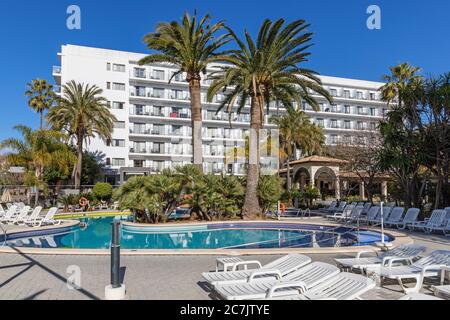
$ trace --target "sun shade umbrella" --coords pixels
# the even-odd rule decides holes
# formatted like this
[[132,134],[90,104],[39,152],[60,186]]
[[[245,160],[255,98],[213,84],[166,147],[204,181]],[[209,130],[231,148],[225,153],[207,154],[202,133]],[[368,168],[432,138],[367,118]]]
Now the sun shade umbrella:
[[5,189],[3,193],[1,198],[1,202],[5,203],[9,203],[12,202],[12,197],[10,192],[9,189]]

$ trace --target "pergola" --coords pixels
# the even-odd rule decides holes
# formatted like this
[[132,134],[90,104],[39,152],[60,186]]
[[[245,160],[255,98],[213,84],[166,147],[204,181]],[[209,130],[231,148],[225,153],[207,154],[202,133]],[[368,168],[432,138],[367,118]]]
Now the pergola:
[[[344,171],[343,168],[348,162],[345,160],[328,157],[318,156],[310,156],[290,163],[290,174],[293,182],[302,192],[306,185],[310,184],[317,187],[322,190],[334,191],[335,199],[341,199],[341,188],[348,189],[350,183],[359,183],[360,196],[366,199],[366,194],[364,184],[358,176],[354,173]],[[387,182],[389,177],[385,175],[376,175],[376,181],[381,184],[381,193],[383,196],[387,196]],[[280,175],[286,176],[287,170],[285,169],[280,171]]]

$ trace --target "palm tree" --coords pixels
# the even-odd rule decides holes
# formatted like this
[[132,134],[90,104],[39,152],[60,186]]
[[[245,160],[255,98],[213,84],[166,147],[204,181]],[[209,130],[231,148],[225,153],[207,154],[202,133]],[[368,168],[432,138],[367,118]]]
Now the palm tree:
[[383,77],[387,84],[380,88],[382,100],[393,105],[386,119],[381,122],[380,129],[383,141],[383,147],[380,151],[380,162],[381,168],[389,172],[398,179],[402,186],[405,206],[407,207],[420,205],[419,199],[416,195],[417,183],[424,154],[424,137],[420,135],[416,127],[420,120],[420,116],[416,109],[420,98],[419,92],[422,91],[423,83],[423,77],[418,74],[420,69],[405,63],[390,68],[391,74]]
[[47,116],[48,120],[56,130],[63,130],[67,132],[70,138],[76,140],[77,152],[77,161],[74,167],[75,188],[80,189],[83,152],[83,145],[85,141],[96,135],[106,141],[111,139],[115,117],[111,113],[107,107],[107,100],[102,95],[103,91],[95,85],[81,84],[71,81],[63,86],[62,96],[58,101],[57,106],[51,108]]
[[314,71],[298,66],[305,62],[310,54],[306,51],[311,45],[311,33],[306,32],[308,25],[304,20],[297,20],[284,27],[285,20],[279,19],[274,23],[268,19],[261,26],[256,43],[249,34],[245,32],[246,43],[240,40],[232,30],[228,28],[230,34],[237,44],[239,49],[231,52],[220,60],[228,65],[222,66],[210,77],[213,81],[208,91],[208,100],[211,101],[217,92],[229,90],[219,109],[227,108],[230,113],[237,102],[239,113],[245,106],[249,98],[251,106],[250,142],[249,161],[247,173],[246,199],[243,210],[244,216],[252,218],[260,214],[261,210],[258,201],[257,190],[260,173],[259,158],[259,130],[263,128],[264,109],[272,101],[279,101],[287,108],[292,108],[295,102],[299,106],[303,100],[317,110],[320,105],[310,93],[314,92],[325,97],[331,102],[331,98],[328,92],[322,87],[321,82]]
[[28,103],[29,107],[36,111],[40,116],[40,128],[42,131],[43,125],[43,115],[44,111],[50,109],[53,105],[55,101],[55,94],[53,90],[53,86],[45,80],[36,79],[26,85],[30,88],[26,91],[25,95],[29,98]]
[[384,75],[383,79],[387,84],[380,89],[381,93],[381,98],[389,104],[395,102],[399,108],[403,107],[406,99],[408,101],[407,94],[411,92],[412,87],[415,87],[423,81],[423,77],[419,75],[420,69],[419,67],[412,66],[406,63],[403,63],[396,66],[390,67],[391,75]]
[[169,63],[174,65],[179,69],[169,78],[169,84],[175,76],[186,73],[186,80],[189,84],[191,104],[192,134],[193,156],[194,164],[202,169],[202,135],[201,86],[202,74],[206,74],[207,68],[211,63],[216,62],[221,55],[216,51],[229,41],[229,37],[226,34],[216,37],[217,32],[224,28],[224,22],[221,21],[213,25],[210,25],[210,18],[208,14],[199,21],[195,12],[193,18],[186,12],[181,23],[174,21],[169,23],[163,22],[158,25],[155,32],[148,34],[143,38],[149,49],[158,51],[158,53],[151,54],[139,61],[140,65],[156,63]]
[[[26,178],[25,184],[29,187],[37,186],[41,190],[44,186],[44,181],[43,177],[44,169],[51,166],[57,167],[62,173],[66,174],[70,171],[71,163],[73,163],[74,155],[68,146],[61,141],[66,137],[61,132],[49,130],[40,130],[34,131],[29,127],[22,125],[18,125],[13,128],[22,135],[22,139],[12,138],[6,139],[0,143],[0,149],[7,149],[11,152],[7,154],[6,159],[7,163],[11,166],[20,166],[26,168]],[[39,195],[37,191],[35,201],[36,206]]]
[[270,120],[278,126],[280,134],[280,157],[286,160],[287,176],[287,186],[289,191],[292,186],[290,171],[290,161],[292,161],[295,155],[296,150],[300,149],[303,154],[316,154],[322,152],[322,147],[325,141],[323,130],[318,126],[310,122],[309,117],[300,109],[289,108],[286,114],[280,117],[274,117]]

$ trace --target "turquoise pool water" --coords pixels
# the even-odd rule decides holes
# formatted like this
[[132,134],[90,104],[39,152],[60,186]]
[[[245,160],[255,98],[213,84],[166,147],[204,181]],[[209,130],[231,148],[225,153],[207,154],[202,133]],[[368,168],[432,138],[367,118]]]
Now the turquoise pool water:
[[[198,227],[175,227],[167,229],[162,226],[150,232],[146,229],[121,231],[121,248],[126,249],[244,249],[267,248],[297,248],[320,247],[336,247],[366,245],[381,240],[381,234],[369,231],[357,231],[344,227],[331,229],[330,227],[312,226],[305,225],[300,228],[298,224],[289,224],[259,223],[255,222],[250,224],[228,223],[202,226]],[[7,245],[21,247],[56,248],[98,249],[109,249],[111,239],[111,224],[114,218],[100,218],[98,219],[81,220],[88,225],[82,228],[78,227],[67,231],[54,234],[38,235],[33,235],[21,238],[7,240]],[[393,240],[386,236],[385,241]]]

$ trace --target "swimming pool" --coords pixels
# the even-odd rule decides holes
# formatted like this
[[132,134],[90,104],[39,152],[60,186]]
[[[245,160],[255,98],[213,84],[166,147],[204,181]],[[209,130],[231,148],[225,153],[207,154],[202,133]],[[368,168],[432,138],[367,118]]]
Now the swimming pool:
[[[285,248],[322,248],[359,246],[370,245],[381,240],[381,234],[373,231],[360,231],[347,227],[339,227],[301,224],[295,223],[257,222],[246,223],[235,222],[229,223],[190,225],[131,226],[126,225],[121,228],[121,248],[126,249],[262,249]],[[11,235],[5,244],[14,247],[41,248],[92,249],[109,249],[111,239],[111,224],[115,218],[85,219],[80,220],[87,226],[49,231],[39,234]],[[385,235],[385,241],[393,241],[392,237]]]

